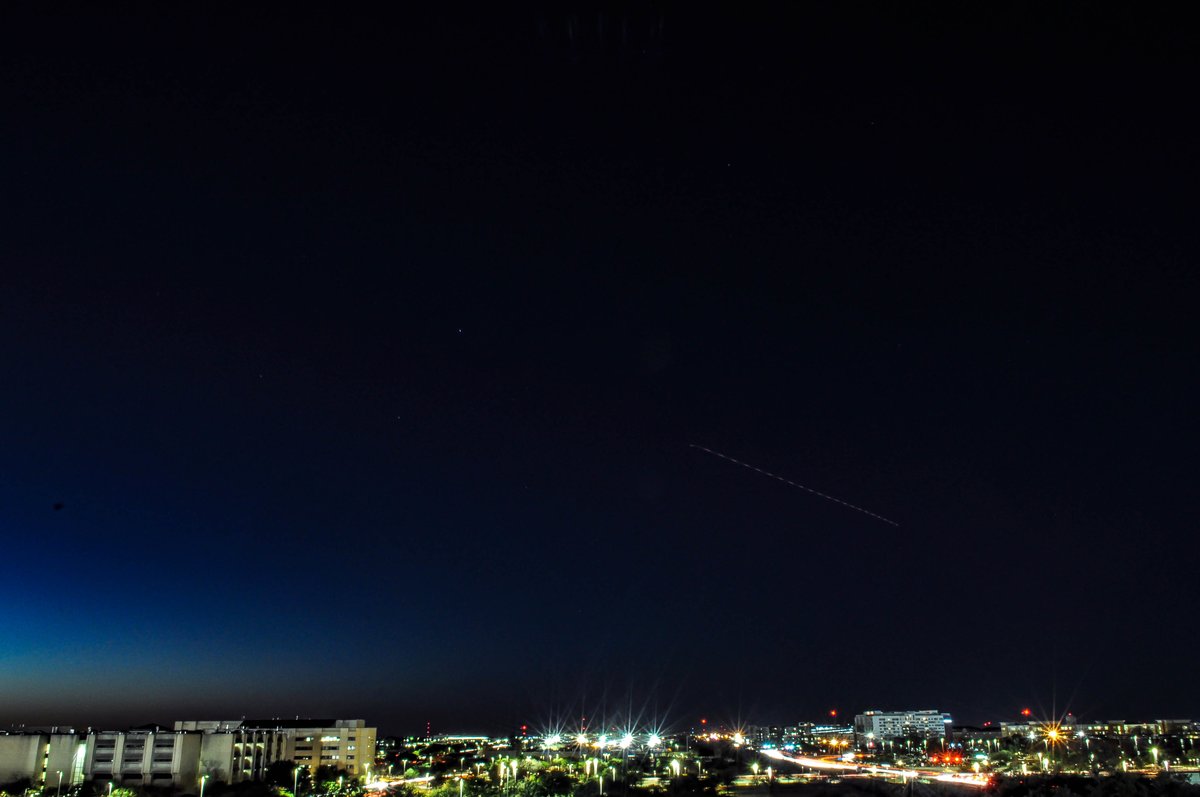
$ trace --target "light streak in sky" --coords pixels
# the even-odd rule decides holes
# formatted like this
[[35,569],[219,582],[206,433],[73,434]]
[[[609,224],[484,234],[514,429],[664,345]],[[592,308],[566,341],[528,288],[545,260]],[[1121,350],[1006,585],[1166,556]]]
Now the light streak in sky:
[[697,449],[735,464],[802,490],[814,495],[856,511],[893,526],[900,527],[898,523],[868,510],[805,486],[788,479],[733,458],[721,453],[696,444],[689,444],[689,447]]

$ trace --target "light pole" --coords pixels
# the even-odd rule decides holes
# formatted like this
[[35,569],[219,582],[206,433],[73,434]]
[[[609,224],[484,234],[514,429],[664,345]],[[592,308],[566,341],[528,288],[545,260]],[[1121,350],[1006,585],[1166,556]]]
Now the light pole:
[[[204,797],[204,793],[206,781],[208,779],[209,775],[203,775],[200,779],[200,790],[199,797]],[[110,784],[110,797],[111,797],[111,782]]]
[[293,797],[298,797],[298,775],[300,770],[300,766],[294,767],[293,776]]
[[61,797],[61,789],[63,776],[64,772],[60,770],[56,772],[58,777],[56,797]]
[[[108,793],[109,797],[111,797],[113,790],[113,782],[109,780],[108,785]],[[202,797],[203,785],[202,783],[201,797]]]

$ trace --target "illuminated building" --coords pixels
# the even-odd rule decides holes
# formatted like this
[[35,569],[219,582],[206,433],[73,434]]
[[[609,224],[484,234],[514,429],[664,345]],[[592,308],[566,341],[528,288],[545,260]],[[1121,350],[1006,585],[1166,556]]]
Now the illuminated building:
[[871,710],[855,716],[854,729],[858,738],[887,739],[913,736],[948,738],[952,721],[950,714],[931,710],[886,712]]
[[279,759],[283,752],[285,737],[279,733],[258,731],[184,732],[154,728],[124,731],[101,731],[84,734],[66,733],[31,733],[0,736],[0,783],[27,778],[37,785],[58,790],[60,783],[65,789],[89,780],[103,781],[128,786],[148,786],[194,789],[202,776],[230,783],[261,779],[268,764]]
[[373,762],[376,748],[376,728],[365,726],[365,721],[360,719],[346,720],[298,718],[293,720],[282,719],[211,721],[176,721],[175,730],[202,731],[206,733],[229,732],[269,732],[278,734],[282,740],[282,747],[278,758],[315,770],[318,766],[329,766],[344,770],[352,776],[364,774],[367,766]]

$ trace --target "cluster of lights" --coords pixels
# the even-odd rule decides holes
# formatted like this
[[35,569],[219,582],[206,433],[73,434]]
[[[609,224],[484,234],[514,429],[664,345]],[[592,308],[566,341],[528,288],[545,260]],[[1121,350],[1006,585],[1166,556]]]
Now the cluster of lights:
[[[593,744],[586,733],[578,733],[573,740],[576,746],[582,748],[593,746],[598,749],[603,750],[614,745],[623,750],[627,750],[636,745],[639,741],[637,736],[631,732],[627,732],[617,739],[612,739],[604,734],[597,736]],[[543,736],[543,748],[548,749],[556,749],[564,743],[564,736],[559,733],[551,733]],[[645,735],[644,742],[647,748],[654,749],[660,747],[663,741],[661,735],[656,732],[651,732]]]

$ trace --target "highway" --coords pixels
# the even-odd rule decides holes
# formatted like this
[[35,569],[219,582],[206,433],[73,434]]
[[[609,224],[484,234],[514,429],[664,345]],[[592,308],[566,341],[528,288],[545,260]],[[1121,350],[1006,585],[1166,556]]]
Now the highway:
[[766,749],[760,751],[763,755],[773,759],[812,769],[850,774],[863,774],[902,778],[906,780],[914,778],[981,788],[990,784],[990,777],[981,774],[953,772],[929,768],[902,769],[871,764],[859,764],[843,761],[833,756],[820,758],[803,756],[776,749]]

